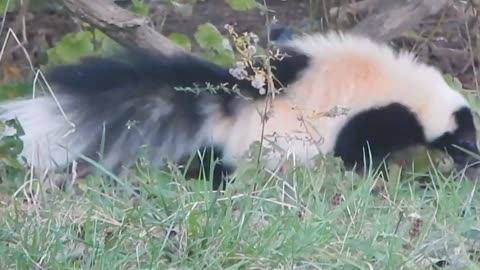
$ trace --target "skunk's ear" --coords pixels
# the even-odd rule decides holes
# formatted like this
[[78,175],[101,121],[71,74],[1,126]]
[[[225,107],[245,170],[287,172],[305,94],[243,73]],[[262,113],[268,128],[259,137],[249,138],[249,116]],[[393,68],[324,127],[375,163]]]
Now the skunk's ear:
[[286,26],[278,24],[276,24],[271,26],[269,35],[272,42],[282,42],[290,40],[293,38],[293,31],[289,28]]

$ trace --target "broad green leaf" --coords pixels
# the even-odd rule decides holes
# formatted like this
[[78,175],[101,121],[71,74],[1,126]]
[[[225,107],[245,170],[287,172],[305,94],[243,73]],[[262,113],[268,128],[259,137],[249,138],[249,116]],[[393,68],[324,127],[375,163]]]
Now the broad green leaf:
[[205,23],[198,26],[196,31],[194,35],[195,39],[199,45],[202,49],[212,49],[219,50],[223,49],[223,37],[219,31],[213,24],[209,23]]
[[191,50],[191,43],[189,39],[186,35],[178,33],[172,33],[167,37],[171,40],[177,44],[189,50]]
[[252,9],[258,6],[258,3],[254,0],[225,0],[226,3],[233,9],[239,11],[244,11]]
[[94,32],[90,31],[83,31],[75,33],[70,33],[64,36],[61,40],[56,43],[55,47],[51,48],[47,51],[49,61],[48,65],[55,64],[66,64],[73,63],[79,60],[80,58],[91,55],[101,55],[113,53],[115,50],[120,48],[116,42],[111,39],[99,30],[95,30]]
[[227,39],[222,36],[222,35],[215,26],[209,23],[207,23],[198,26],[197,30],[194,35],[195,39],[201,48],[205,50],[204,56],[208,59],[218,64],[223,65],[229,65],[233,64],[235,56]]

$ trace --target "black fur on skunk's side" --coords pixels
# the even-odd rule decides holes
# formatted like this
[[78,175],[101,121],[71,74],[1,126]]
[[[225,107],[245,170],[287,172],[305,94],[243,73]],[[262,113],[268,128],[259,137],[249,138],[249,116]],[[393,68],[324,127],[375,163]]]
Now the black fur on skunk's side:
[[[87,57],[76,64],[55,67],[46,74],[46,81],[60,91],[55,91],[54,96],[46,95],[32,99],[21,99],[0,104],[0,119],[18,118],[26,133],[24,137],[24,154],[30,164],[40,171],[67,165],[81,154],[98,161],[108,170],[118,173],[127,168],[142,155],[152,167],[161,168],[168,161],[183,161],[198,150],[207,152],[213,150],[213,158],[221,158],[224,138],[229,129],[220,125],[230,125],[237,120],[238,112],[251,102],[265,98],[248,80],[239,80],[230,74],[229,69],[209,62],[190,54],[182,53],[170,56],[157,55],[141,50],[131,50],[110,58]],[[215,189],[220,184],[218,179],[223,174],[232,172],[234,165],[224,162],[215,167],[213,178]],[[287,60],[278,65],[275,74],[284,73],[280,77],[293,79],[295,74],[284,68],[291,61]],[[206,168],[207,177],[210,169]]]

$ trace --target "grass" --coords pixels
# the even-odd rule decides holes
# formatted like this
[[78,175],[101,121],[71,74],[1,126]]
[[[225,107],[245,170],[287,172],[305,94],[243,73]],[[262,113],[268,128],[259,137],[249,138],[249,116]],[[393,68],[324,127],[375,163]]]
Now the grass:
[[[444,269],[479,269],[478,257],[469,258],[468,249],[479,249],[480,230],[478,213],[480,193],[474,183],[434,173],[430,176],[436,184],[426,189],[419,188],[412,176],[404,175],[402,181],[389,181],[382,192],[370,192],[378,183],[378,178],[371,176],[361,177],[342,172],[335,160],[325,159],[314,169],[301,168],[297,172],[275,177],[249,169],[241,171],[236,182],[230,186],[224,194],[210,193],[207,181],[185,181],[173,170],[168,173],[143,170],[130,180],[136,183],[138,191],[134,193],[101,177],[91,177],[78,183],[79,192],[70,187],[64,192],[50,192],[37,181],[25,186],[21,191],[40,190],[39,195],[27,200],[21,193],[15,198],[3,196],[0,218],[0,269],[433,269],[426,267],[432,264],[451,263]],[[463,217],[459,214],[466,205],[471,206]]]

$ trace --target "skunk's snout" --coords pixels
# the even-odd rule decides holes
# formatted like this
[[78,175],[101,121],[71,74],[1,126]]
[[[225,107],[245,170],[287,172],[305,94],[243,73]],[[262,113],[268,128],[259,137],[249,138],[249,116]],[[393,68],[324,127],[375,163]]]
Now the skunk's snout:
[[448,151],[453,160],[457,166],[461,166],[462,168],[467,166],[472,167],[480,167],[480,160],[478,159],[480,156],[480,152],[476,142],[476,138],[472,137],[467,139],[461,140],[455,143],[452,143],[452,145]]

